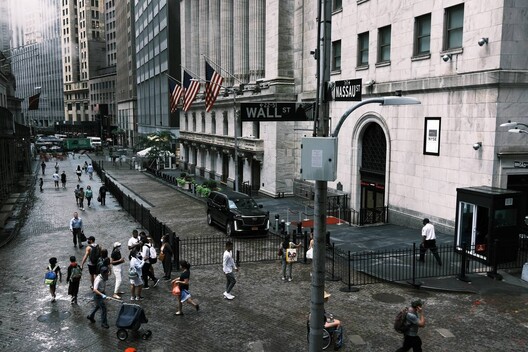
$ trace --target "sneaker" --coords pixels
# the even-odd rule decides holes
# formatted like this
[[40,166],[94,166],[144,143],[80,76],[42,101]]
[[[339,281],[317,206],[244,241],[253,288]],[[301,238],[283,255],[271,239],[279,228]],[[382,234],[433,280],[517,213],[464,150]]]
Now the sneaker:
[[145,290],[149,290],[151,288],[147,286],[142,288]]
[[144,299],[144,297],[140,296],[136,296],[136,300],[139,301],[145,300]]
[[231,300],[235,298],[235,296],[230,294],[226,292],[224,295],[226,299]]
[[285,281],[286,279],[286,277],[282,277],[282,280]]
[[195,307],[197,312],[198,310],[199,312],[200,307],[198,303]]
[[91,323],[95,323],[95,319],[89,315],[88,314],[87,318]]
[[159,284],[160,280],[161,279],[157,279],[153,286],[154,287],[155,287]]
[[113,296],[112,297],[116,299],[119,299],[120,301],[121,297],[117,294],[113,294]]
[[288,277],[288,282],[291,282],[292,280],[291,276],[289,279]]
[[135,300],[135,297],[133,296],[131,296],[130,300],[133,301]]

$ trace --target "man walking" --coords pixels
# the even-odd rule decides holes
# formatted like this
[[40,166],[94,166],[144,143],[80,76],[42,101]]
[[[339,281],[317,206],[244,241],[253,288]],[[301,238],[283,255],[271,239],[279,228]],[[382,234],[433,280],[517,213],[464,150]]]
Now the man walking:
[[422,352],[422,343],[421,339],[418,335],[418,329],[425,326],[425,319],[423,311],[423,302],[419,299],[412,302],[407,314],[406,318],[406,322],[408,327],[404,334],[404,339],[403,346],[395,352],[405,352],[412,348],[414,352]]
[[231,241],[227,241],[226,244],[226,249],[223,255],[223,270],[225,274],[227,282],[226,283],[226,290],[223,294],[226,299],[231,300],[236,297],[230,293],[232,289],[236,283],[235,275],[234,275],[233,271],[238,271],[238,268],[236,266],[231,253],[232,251],[233,245]]
[[82,242],[81,239],[81,234],[83,230],[83,223],[81,218],[79,218],[78,213],[74,211],[73,216],[73,217],[70,221],[70,231],[71,231],[73,235],[73,239],[74,247],[78,246],[76,245],[78,240],[79,248],[83,248]]
[[43,160],[41,164],[42,174],[43,175],[45,175],[46,164],[44,160]]
[[100,204],[104,206],[106,202],[106,197],[107,189],[105,185],[104,184],[100,187],[99,192]]
[[434,226],[430,223],[428,218],[424,218],[423,222],[422,235],[422,242],[420,246],[420,254],[419,261],[424,262],[425,253],[429,249],[433,254],[436,259],[439,266],[442,266],[442,262],[438,253],[436,242],[436,237],[435,233]]
[[107,311],[105,301],[107,297],[105,294],[106,287],[106,283],[108,276],[109,271],[108,267],[102,266],[99,274],[96,278],[94,282],[93,290],[94,296],[95,306],[91,313],[86,317],[91,323],[95,323],[94,317],[97,311],[101,308],[101,326],[106,329],[110,328],[107,321]]
[[59,175],[56,171],[52,176],[52,180],[53,178],[55,188],[58,189],[59,187],[60,176]]
[[66,171],[62,171],[61,175],[60,176],[61,178],[62,188],[66,188],[67,176],[65,172]]

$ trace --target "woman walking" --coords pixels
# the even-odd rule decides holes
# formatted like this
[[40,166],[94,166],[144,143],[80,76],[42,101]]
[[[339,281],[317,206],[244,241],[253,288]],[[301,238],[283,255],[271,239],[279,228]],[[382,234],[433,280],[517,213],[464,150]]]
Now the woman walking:
[[81,181],[81,177],[82,173],[81,167],[82,166],[78,165],[76,170],[76,174],[78,178],[79,183]]
[[84,203],[85,193],[83,188],[81,187],[79,190],[78,194],[79,208],[80,210],[84,211]]
[[162,263],[164,272],[163,280],[170,280],[170,278],[172,270],[172,262],[173,252],[169,241],[169,237],[168,235],[164,235],[162,239],[162,245],[160,249],[160,259]]
[[91,186],[87,186],[87,188],[85,192],[85,197],[87,201],[88,208],[92,207],[91,206],[91,200],[93,196],[93,192],[91,188]]
[[296,244],[290,241],[290,235],[286,233],[284,240],[281,245],[282,251],[282,280],[285,281],[285,280],[292,281],[292,270],[293,258],[288,258],[288,249],[295,249],[299,248],[302,244]]
[[191,299],[191,295],[189,291],[190,267],[190,265],[186,260],[180,261],[180,265],[184,270],[179,278],[172,280],[172,285],[179,285],[180,290],[179,294],[176,294],[176,298],[178,303],[178,309],[175,315],[183,315],[182,308],[182,303],[187,302],[195,307],[196,311],[200,310],[199,309],[199,305]]

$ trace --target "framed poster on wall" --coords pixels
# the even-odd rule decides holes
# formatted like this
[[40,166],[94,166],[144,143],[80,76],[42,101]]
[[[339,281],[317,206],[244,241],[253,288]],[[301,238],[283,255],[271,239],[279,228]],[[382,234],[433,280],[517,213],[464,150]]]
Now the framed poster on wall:
[[433,155],[440,156],[440,141],[441,123],[441,119],[438,117],[425,117],[424,136],[424,149],[423,153],[426,155]]

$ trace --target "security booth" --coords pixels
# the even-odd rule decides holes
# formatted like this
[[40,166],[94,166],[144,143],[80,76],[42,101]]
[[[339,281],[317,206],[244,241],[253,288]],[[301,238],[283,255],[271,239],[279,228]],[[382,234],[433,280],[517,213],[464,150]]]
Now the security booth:
[[[521,192],[486,186],[457,188],[457,208],[455,227],[456,234],[455,239],[455,248],[460,253],[465,244],[468,256],[482,260],[488,265],[493,265],[496,257],[497,264],[515,261],[518,254],[520,226],[524,217],[521,212],[524,208],[522,194]],[[495,247],[498,253],[493,252]]]

